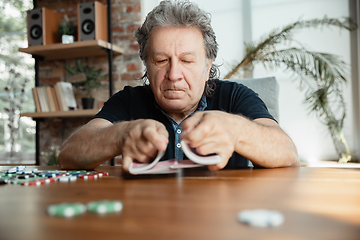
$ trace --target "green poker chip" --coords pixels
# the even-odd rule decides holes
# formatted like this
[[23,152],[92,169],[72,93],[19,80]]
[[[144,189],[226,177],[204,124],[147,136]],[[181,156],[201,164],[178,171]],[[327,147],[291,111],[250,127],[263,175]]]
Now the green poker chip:
[[87,208],[89,212],[101,214],[112,213],[120,212],[122,210],[123,206],[122,202],[118,200],[103,200],[101,201],[96,201],[90,202],[87,204]]
[[83,203],[79,203],[75,202],[77,203],[67,203],[53,204],[48,206],[47,210],[48,214],[52,216],[63,217],[71,217],[80,215],[86,212],[86,207]]
[[45,179],[44,177],[34,177],[30,179],[12,179],[8,181],[12,184],[20,184],[22,183],[36,180]]

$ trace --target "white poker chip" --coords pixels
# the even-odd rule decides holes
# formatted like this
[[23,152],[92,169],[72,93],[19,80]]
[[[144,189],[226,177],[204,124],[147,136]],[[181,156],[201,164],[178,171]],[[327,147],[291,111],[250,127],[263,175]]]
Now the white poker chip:
[[284,216],[278,211],[262,209],[254,209],[252,210],[244,210],[239,212],[237,218],[240,222],[248,224],[255,227],[271,227],[280,226],[284,221]]

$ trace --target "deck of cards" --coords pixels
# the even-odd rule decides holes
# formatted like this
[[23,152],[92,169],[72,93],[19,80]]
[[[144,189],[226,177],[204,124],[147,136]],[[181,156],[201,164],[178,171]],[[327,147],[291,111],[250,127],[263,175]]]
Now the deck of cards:
[[181,147],[184,153],[190,160],[180,160],[174,159],[163,161],[159,161],[163,156],[165,152],[163,151],[159,151],[157,156],[153,162],[149,163],[140,163],[134,162],[130,164],[129,171],[130,173],[135,175],[140,174],[151,174],[170,173],[174,173],[178,171],[183,168],[192,168],[207,165],[211,165],[219,163],[221,160],[220,156],[215,154],[211,154],[206,156],[200,155],[193,149],[188,146],[184,141],[181,141]]

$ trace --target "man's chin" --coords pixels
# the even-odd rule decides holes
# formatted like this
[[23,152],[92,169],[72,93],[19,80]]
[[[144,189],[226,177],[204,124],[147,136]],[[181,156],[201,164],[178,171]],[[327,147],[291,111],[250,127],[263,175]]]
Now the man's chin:
[[186,104],[184,104],[184,100],[182,99],[167,99],[166,101],[159,105],[165,110],[175,112],[181,112],[186,108]]

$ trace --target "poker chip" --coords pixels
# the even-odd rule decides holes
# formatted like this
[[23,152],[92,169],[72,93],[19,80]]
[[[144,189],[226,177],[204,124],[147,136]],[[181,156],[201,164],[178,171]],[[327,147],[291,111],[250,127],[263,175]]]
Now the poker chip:
[[23,179],[13,178],[9,179],[9,182],[12,184],[21,184],[25,182],[33,181],[42,179],[44,178],[38,177],[33,177],[35,178],[27,179]]
[[58,173],[58,174],[62,173],[66,173],[69,171],[63,170],[41,170],[41,173]]
[[[96,179],[104,176],[108,176],[110,174],[106,172],[100,172],[84,170],[40,170],[36,168],[28,168],[25,166],[17,166],[6,170],[0,171],[0,184],[10,183],[13,184],[20,184],[23,186],[37,186],[56,181],[65,182],[74,181],[78,178],[89,179]],[[44,180],[49,179],[51,180]]]
[[78,178],[75,176],[63,176],[55,178],[58,179],[56,180],[63,182],[74,181]]
[[52,173],[48,172],[50,173],[38,173],[38,176],[43,177],[55,177],[59,175],[59,173]]
[[27,167],[25,166],[18,166],[11,168],[6,171],[8,173],[14,173],[25,169]]
[[273,227],[281,225],[284,221],[284,217],[280,212],[272,210],[260,209],[255,209],[253,210],[248,210],[240,211],[238,214],[237,218],[240,222],[248,224],[255,227]]
[[30,174],[21,174],[17,175],[17,178],[20,179],[24,179],[35,178],[36,176],[36,175],[32,173]]
[[55,181],[55,178],[44,178],[46,179],[42,179],[30,181],[22,182],[21,185],[24,186],[37,186],[42,185],[46,183],[50,183]]
[[99,177],[105,176],[109,176],[109,173],[107,172],[98,172],[96,173],[100,176]]
[[98,177],[98,175],[96,174],[85,174],[78,177],[81,179],[85,179],[83,180],[92,179],[97,179]]
[[46,182],[43,182],[35,180],[35,181],[22,182],[21,185],[24,186],[39,186],[45,183]]
[[8,181],[6,180],[8,179],[0,178],[0,185],[7,184]]
[[72,171],[67,171],[67,174],[71,175],[76,174],[82,174],[89,173],[93,173],[94,171],[79,170],[70,170]]
[[23,169],[25,170],[20,170],[16,172],[18,175],[23,174],[30,174],[34,173],[38,171],[38,169]]
[[101,201],[94,201],[90,202],[87,204],[87,208],[89,212],[101,214],[112,213],[120,212],[122,210],[123,206],[122,202],[118,200],[103,200]]
[[3,177],[10,177],[17,176],[16,172],[12,173],[9,173],[3,174]]
[[86,209],[86,206],[82,203],[77,203],[79,202],[75,203],[67,203],[53,204],[48,206],[47,209],[47,213],[52,216],[61,217],[71,217],[80,215],[85,213]]

